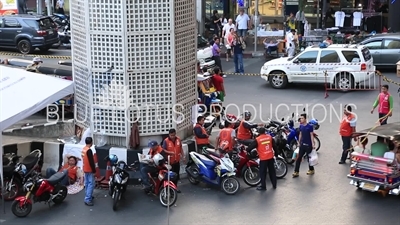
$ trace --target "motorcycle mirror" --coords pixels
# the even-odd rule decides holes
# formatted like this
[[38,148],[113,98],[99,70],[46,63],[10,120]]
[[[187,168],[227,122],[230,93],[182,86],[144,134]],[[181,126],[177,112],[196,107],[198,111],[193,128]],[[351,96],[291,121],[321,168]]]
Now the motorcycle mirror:
[[281,121],[284,121],[284,118],[282,118]]
[[294,117],[294,113],[292,113],[292,119]]
[[303,112],[307,111],[305,110],[307,109],[303,108]]

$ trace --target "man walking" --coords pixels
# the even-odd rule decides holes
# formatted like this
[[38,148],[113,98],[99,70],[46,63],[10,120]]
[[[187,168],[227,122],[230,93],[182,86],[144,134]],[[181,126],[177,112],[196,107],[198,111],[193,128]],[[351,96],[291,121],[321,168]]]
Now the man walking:
[[95,176],[98,169],[98,163],[96,153],[91,149],[93,145],[93,140],[90,136],[85,139],[85,144],[86,144],[82,151],[83,167],[84,176],[85,194],[84,203],[89,206],[93,206],[93,193],[95,186]]
[[376,107],[378,107],[378,113],[380,121],[380,125],[388,124],[387,123],[387,121],[388,117],[392,116],[393,105],[393,98],[388,91],[390,87],[386,84],[381,86],[381,92],[378,96],[373,105],[371,112],[372,115]]
[[[299,153],[296,160],[294,173],[293,174],[293,178],[295,178],[299,176],[299,171],[301,162],[305,154],[306,155],[309,161],[309,155],[314,148],[315,148],[314,139],[313,126],[307,122],[307,116],[305,113],[300,115],[300,127],[299,129],[300,131],[298,143],[299,149]],[[315,172],[314,167],[309,165],[309,169],[307,173],[307,175],[313,175]]]
[[236,23],[238,34],[239,36],[243,38],[244,42],[246,39],[246,37],[248,29],[250,26],[250,20],[249,16],[245,13],[244,14],[244,9],[240,9],[239,14],[236,19]]
[[[175,172],[177,174],[177,178],[175,184],[177,184],[177,182],[180,178],[179,173],[180,175],[180,164],[181,156],[184,160],[186,158],[185,157],[180,138],[176,135],[176,130],[174,129],[170,129],[169,131],[169,135],[165,140],[164,138],[163,147],[164,151],[170,156],[171,171]],[[177,191],[180,192],[180,190]]]
[[262,127],[258,129],[259,136],[249,145],[248,149],[257,149],[260,161],[259,166],[259,175],[261,179],[261,186],[257,187],[257,190],[262,191],[266,190],[266,181],[267,171],[269,174],[269,176],[274,189],[276,189],[277,183],[276,173],[274,159],[274,151],[273,146],[275,146],[273,138],[269,135],[264,133],[267,131]]
[[221,72],[223,71],[221,61],[220,55],[221,51],[220,46],[220,38],[216,37],[214,39],[214,43],[212,49],[213,59],[215,62],[216,66],[220,68]]
[[289,57],[293,57],[295,54],[295,40],[296,42],[295,36],[296,30],[292,29],[291,30],[287,35],[286,39],[286,43],[287,41],[286,45],[288,56]]
[[[352,109],[350,105],[345,105],[344,110],[344,115],[340,125],[340,129],[339,132],[341,136],[342,140],[342,155],[339,164],[345,164],[349,151],[350,150],[352,146],[351,142],[353,133],[357,132],[356,131],[356,118],[354,114],[352,113]],[[354,138],[355,140],[356,142],[356,138]]]

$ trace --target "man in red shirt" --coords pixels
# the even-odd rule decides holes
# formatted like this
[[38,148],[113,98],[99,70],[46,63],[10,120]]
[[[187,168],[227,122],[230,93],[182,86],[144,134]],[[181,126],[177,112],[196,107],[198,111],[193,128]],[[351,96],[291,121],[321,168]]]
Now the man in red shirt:
[[219,92],[218,96],[216,97],[223,102],[224,100],[225,95],[226,97],[226,93],[224,87],[224,83],[223,76],[221,72],[220,68],[216,67],[215,69],[214,67],[214,74],[212,78],[212,81],[215,88],[217,92]]

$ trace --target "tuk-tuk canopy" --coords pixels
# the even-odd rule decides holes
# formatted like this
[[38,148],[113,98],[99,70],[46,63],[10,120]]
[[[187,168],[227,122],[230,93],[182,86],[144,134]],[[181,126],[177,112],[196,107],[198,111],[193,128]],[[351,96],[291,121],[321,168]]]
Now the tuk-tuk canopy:
[[360,131],[356,132],[353,134],[355,137],[365,135],[371,135],[376,136],[393,139],[399,139],[400,137],[400,122],[395,122],[397,123],[392,123],[384,125],[379,126],[374,128],[370,128]]

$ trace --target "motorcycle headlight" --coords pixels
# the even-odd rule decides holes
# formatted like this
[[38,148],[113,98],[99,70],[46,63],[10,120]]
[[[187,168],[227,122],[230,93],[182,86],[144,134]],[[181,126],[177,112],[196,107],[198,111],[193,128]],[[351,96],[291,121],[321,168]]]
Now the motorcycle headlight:
[[203,59],[199,59],[200,64],[204,64],[205,62],[205,60]]
[[115,174],[114,178],[116,183],[122,183],[122,179],[120,175],[119,174]]

